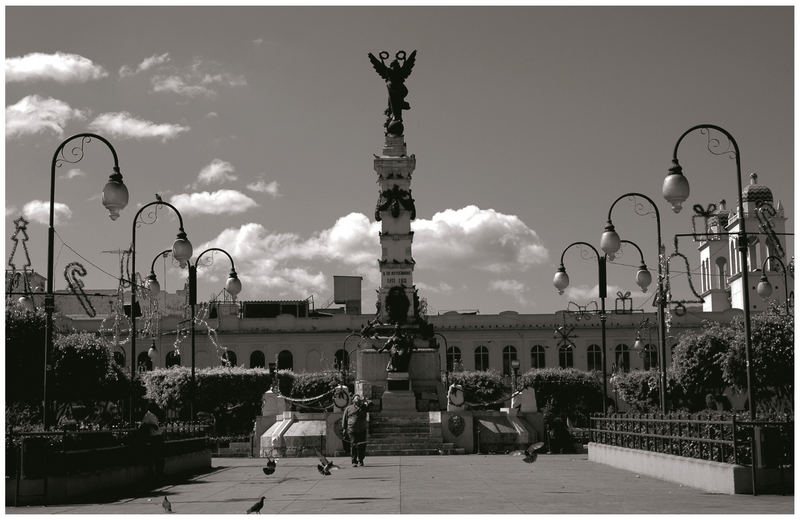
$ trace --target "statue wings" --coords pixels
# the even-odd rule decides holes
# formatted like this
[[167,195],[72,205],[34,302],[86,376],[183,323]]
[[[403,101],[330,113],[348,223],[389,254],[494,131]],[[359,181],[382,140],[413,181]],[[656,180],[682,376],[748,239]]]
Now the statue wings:
[[[415,50],[405,58],[403,64],[398,73],[396,73],[397,77],[392,79],[403,81],[408,78],[415,63],[415,59],[417,51]],[[372,53],[368,53],[368,56],[376,72],[385,80],[389,80],[391,71],[385,64],[383,61],[375,57]]]

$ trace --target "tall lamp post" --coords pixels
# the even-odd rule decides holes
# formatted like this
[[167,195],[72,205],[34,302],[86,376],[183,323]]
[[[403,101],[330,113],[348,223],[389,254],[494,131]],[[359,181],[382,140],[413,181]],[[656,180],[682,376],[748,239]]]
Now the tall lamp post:
[[[127,205],[129,197],[127,188],[123,182],[118,163],[118,156],[113,146],[104,137],[91,133],[80,133],[72,136],[63,141],[57,148],[52,158],[50,176],[50,189],[48,245],[45,304],[46,319],[45,324],[45,347],[43,385],[43,425],[46,430],[49,424],[48,415],[47,378],[50,367],[50,354],[52,350],[54,333],[53,314],[55,309],[53,280],[54,276],[54,235],[55,175],[56,169],[65,163],[73,164],[81,161],[84,156],[84,146],[95,139],[105,144],[112,153],[113,161],[113,170],[102,192],[102,204],[108,209],[111,220],[116,220],[119,216],[119,211]],[[80,139],[80,143],[70,148],[67,156],[64,152],[66,145],[75,139]]]
[[[728,131],[718,126],[709,124],[700,124],[690,128],[681,135],[675,144],[672,162],[673,164],[663,182],[662,189],[663,196],[672,206],[673,211],[677,213],[682,209],[682,203],[688,198],[690,191],[689,185],[678,160],[678,150],[681,143],[688,134],[699,129],[702,133],[709,134],[709,151],[716,155],[728,155],[733,152],[735,158],[738,202],[739,224],[738,246],[742,270],[743,298],[744,315],[747,395],[751,421],[755,420],[755,414],[756,404],[754,398],[752,386],[753,378],[751,361],[752,355],[750,303],[749,269],[747,249],[748,243],[744,210],[740,155],[738,143]],[[716,151],[720,141],[710,139],[710,130],[714,130],[723,134],[729,141],[729,146],[733,145],[733,150]]]
[[[140,215],[146,209],[155,205],[163,205],[173,210],[179,219],[179,231],[171,249],[174,258],[180,262],[187,262],[192,254],[192,245],[188,239],[183,227],[183,220],[179,211],[172,205],[161,200],[156,200],[145,205],[140,208],[133,219],[132,228],[131,251],[132,276],[131,285],[131,334],[131,385],[129,419],[133,424],[134,386],[134,381],[136,373],[136,339],[137,335],[136,324],[136,311],[135,313],[137,284],[136,277],[136,230]],[[158,218],[154,215],[154,220]]]
[[765,299],[771,296],[772,292],[772,286],[766,275],[767,263],[770,260],[776,260],[780,264],[783,276],[785,296],[785,308],[787,316],[790,314],[790,307],[789,288],[787,276],[787,268],[783,261],[778,257],[774,255],[769,255],[764,261],[762,265],[762,275],[757,286],[757,292],[759,296]]
[[231,270],[224,289],[235,299],[242,289],[242,284],[235,270],[234,262],[230,254],[226,251],[220,248],[213,247],[207,249],[198,255],[194,263],[189,262],[189,293],[191,333],[191,389],[192,393],[191,404],[191,416],[194,421],[196,404],[195,357],[195,309],[197,298],[197,268],[202,256],[209,252],[218,251],[224,253],[230,261],[231,265]]
[[[607,294],[607,276],[606,272],[607,256],[599,253],[595,247],[586,242],[578,241],[569,245],[562,251],[560,265],[554,277],[553,284],[561,295],[569,285],[569,277],[564,266],[564,255],[571,248],[578,245],[585,246],[592,250],[597,258],[598,268],[598,287],[601,306],[600,318],[601,322],[601,342],[602,386],[602,402],[601,412],[605,412],[607,400],[607,375],[606,352],[606,318],[607,320],[605,301]],[[644,292],[652,280],[652,276],[646,267],[641,250],[635,243],[627,240],[620,241],[634,245],[640,253],[642,264],[636,275],[636,282]]]
[[661,394],[660,403],[663,414],[667,412],[667,400],[666,396],[667,382],[667,369],[665,319],[665,305],[664,280],[662,269],[662,257],[664,250],[662,239],[660,213],[654,201],[646,195],[636,192],[629,192],[617,198],[609,208],[607,224],[601,238],[601,249],[608,255],[613,255],[621,248],[620,238],[614,227],[611,216],[615,205],[622,199],[628,197],[639,197],[646,200],[651,205],[655,212],[657,227],[657,240],[658,262],[657,277],[658,285],[656,298],[657,304],[660,366],[661,376]]

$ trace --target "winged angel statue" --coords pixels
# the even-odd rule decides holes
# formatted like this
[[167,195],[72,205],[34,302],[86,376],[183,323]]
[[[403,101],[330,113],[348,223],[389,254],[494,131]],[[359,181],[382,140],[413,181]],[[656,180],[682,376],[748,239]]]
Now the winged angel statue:
[[384,63],[389,57],[389,53],[385,51],[379,52],[380,61],[372,53],[368,53],[371,62],[377,73],[385,80],[388,92],[388,105],[384,113],[387,117],[385,124],[386,133],[397,136],[403,135],[402,111],[410,109],[409,103],[404,99],[409,92],[404,83],[410,74],[415,62],[416,49],[407,57],[405,51],[401,50],[397,52],[394,60],[388,66]]

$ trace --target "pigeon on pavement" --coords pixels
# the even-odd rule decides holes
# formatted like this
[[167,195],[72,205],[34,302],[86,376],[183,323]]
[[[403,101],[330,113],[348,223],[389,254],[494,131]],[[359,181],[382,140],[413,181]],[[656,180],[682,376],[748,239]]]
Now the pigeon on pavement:
[[270,475],[274,473],[276,469],[276,460],[278,459],[272,459],[269,457],[267,457],[267,463],[266,467],[262,468],[265,475]]
[[254,513],[260,514],[260,512],[264,505],[265,498],[266,497],[262,496],[259,501],[254,504],[247,510],[247,514]]
[[172,513],[172,507],[171,503],[168,499],[166,495],[164,498],[162,502],[162,506],[165,512],[168,513]]
[[330,461],[317,449],[314,450],[319,459],[321,463],[318,467],[318,469],[322,475],[330,475],[330,470],[336,470],[341,469],[331,461]]
[[538,456],[537,451],[544,447],[544,442],[538,442],[531,445],[523,451],[524,450],[519,450],[509,453],[509,455],[516,456],[524,456],[523,461],[530,464],[536,461]]

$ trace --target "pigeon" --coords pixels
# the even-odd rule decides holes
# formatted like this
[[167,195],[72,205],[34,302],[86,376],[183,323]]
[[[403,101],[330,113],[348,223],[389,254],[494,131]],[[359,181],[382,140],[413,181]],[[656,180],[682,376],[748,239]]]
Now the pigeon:
[[162,502],[162,506],[165,512],[168,513],[172,513],[172,505],[170,501],[168,500],[167,496],[164,496],[164,498]]
[[330,470],[336,470],[341,469],[331,461],[330,461],[317,449],[314,450],[319,459],[321,463],[318,465],[318,469],[323,476],[330,475]]
[[262,496],[259,501],[254,504],[247,510],[247,514],[254,513],[260,514],[260,512],[264,505],[265,498],[266,497]]
[[156,200],[160,202],[162,201],[162,199],[160,195],[161,194],[156,193],[155,196]]
[[267,466],[262,469],[265,475],[270,475],[274,473],[276,469],[276,460],[278,459],[272,459],[268,457]]
[[531,445],[525,450],[519,450],[509,453],[509,455],[516,456],[524,456],[523,461],[530,464],[536,461],[538,456],[539,455],[535,452],[544,447],[544,442],[538,442]]

